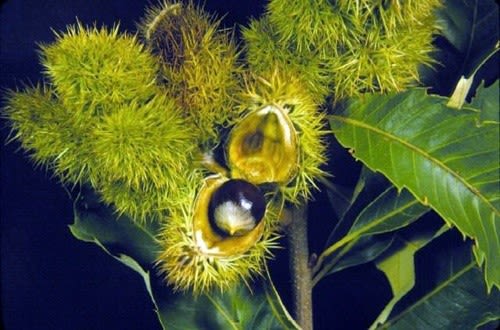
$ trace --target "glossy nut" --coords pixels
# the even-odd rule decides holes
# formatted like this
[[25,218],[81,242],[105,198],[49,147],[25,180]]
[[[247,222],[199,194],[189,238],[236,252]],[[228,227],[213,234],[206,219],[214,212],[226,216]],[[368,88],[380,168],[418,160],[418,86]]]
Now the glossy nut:
[[212,195],[209,205],[209,221],[215,232],[222,236],[242,236],[248,233],[256,227],[263,218],[265,212],[266,204],[263,194],[258,187],[244,180],[236,179],[224,182]]
[[287,183],[294,178],[298,169],[298,149],[297,134],[294,127],[287,114],[282,108],[274,105],[268,105],[247,115],[232,129],[227,150],[227,157],[232,177],[245,179],[255,184],[270,182],[281,183]]
[[[193,232],[196,245],[200,252],[206,255],[217,256],[234,256],[244,253],[250,248],[261,238],[264,228],[265,200],[258,188],[242,180],[230,180],[219,175],[207,177],[198,195],[195,205],[193,224]],[[252,204],[249,208],[248,202]],[[232,206],[227,205],[228,201]]]

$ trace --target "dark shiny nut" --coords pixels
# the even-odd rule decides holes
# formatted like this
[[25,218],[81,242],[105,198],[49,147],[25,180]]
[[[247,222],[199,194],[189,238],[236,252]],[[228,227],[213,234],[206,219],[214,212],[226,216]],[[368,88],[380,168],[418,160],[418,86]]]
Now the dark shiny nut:
[[229,180],[222,184],[212,195],[209,206],[209,220],[212,227],[215,232],[222,236],[242,236],[246,234],[256,227],[261,221],[265,213],[266,204],[264,196],[258,187],[244,180],[237,179],[235,180]]

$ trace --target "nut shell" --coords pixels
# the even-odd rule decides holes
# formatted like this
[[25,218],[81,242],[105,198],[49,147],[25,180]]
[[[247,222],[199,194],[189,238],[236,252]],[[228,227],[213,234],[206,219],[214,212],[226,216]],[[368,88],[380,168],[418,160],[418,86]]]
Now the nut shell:
[[199,251],[203,254],[213,256],[222,256],[226,257],[233,256],[244,253],[254,245],[262,236],[264,228],[264,221],[260,221],[252,230],[245,234],[240,236],[232,236],[222,235],[215,230],[210,222],[209,215],[209,208],[211,199],[213,195],[228,179],[219,175],[207,177],[199,193],[194,207],[193,226],[194,241]]
[[299,155],[298,148],[297,133],[286,111],[277,105],[267,105],[247,115],[232,129],[227,150],[227,156],[232,178],[242,178],[255,184],[270,183],[286,184],[294,178],[298,170],[298,159]]

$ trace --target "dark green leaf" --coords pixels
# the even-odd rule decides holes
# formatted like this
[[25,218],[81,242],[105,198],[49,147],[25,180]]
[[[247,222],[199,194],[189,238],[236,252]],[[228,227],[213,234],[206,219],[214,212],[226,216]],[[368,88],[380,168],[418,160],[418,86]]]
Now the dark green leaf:
[[358,216],[348,235],[361,235],[376,234],[393,231],[399,228],[406,226],[419,218],[429,209],[421,204],[405,189],[400,192],[393,186],[385,191],[372,201]]
[[261,329],[266,330],[299,329],[293,327],[293,320],[280,319],[278,316],[282,316],[282,310],[275,310],[276,306],[271,303],[270,298],[275,302],[276,297],[268,298],[267,291],[265,294],[258,283],[251,291],[247,287],[242,284],[223,293],[219,291],[215,291],[210,294],[194,297],[189,294],[177,294],[172,296],[163,314],[168,329],[176,329],[180,330],[189,329],[227,329],[242,330]]
[[283,329],[300,330],[300,327],[291,316],[283,303],[279,294],[273,282],[269,271],[266,266],[266,280],[263,284],[264,289],[267,301],[268,301],[269,307],[271,309],[274,316],[279,322]]
[[112,257],[139,273],[142,277],[154,305],[161,324],[165,329],[167,322],[163,313],[168,309],[166,303],[169,299],[170,290],[163,285],[154,266],[157,254],[161,247],[155,237],[158,230],[158,224],[154,223],[139,225],[125,216],[118,216],[112,208],[99,203],[99,197],[91,190],[83,187],[81,192],[76,196],[74,204],[74,223],[69,226],[72,234],[78,239],[96,244]]
[[404,239],[398,236],[398,240],[401,244],[385,254],[376,261],[376,265],[385,275],[390,283],[393,296],[379,316],[370,328],[373,329],[380,323],[384,323],[386,321],[394,307],[415,285],[415,268],[414,257],[416,252],[448,229],[444,227],[437,231],[427,231],[421,234],[413,232],[413,236],[409,239]]
[[428,276],[436,278],[437,282],[433,289],[388,322],[382,327],[389,329],[461,329],[465,330],[474,329],[478,326],[492,320],[500,318],[500,292],[494,287],[489,295],[483,279],[483,275],[473,259],[471,258],[470,247],[468,249],[460,248],[450,248],[446,255],[439,254],[437,258],[439,267],[428,269]]
[[452,44],[456,51],[460,53],[462,58],[462,68],[457,68],[460,74],[468,78],[477,67],[488,55],[498,41],[498,4],[493,0],[450,0],[445,2],[445,6],[438,11],[438,15],[442,29],[441,33]]
[[486,259],[485,276],[489,287],[500,286],[500,238],[497,234],[500,230],[499,154],[500,144],[498,138],[500,127],[496,124],[485,124],[478,128],[476,112],[466,110],[457,111],[446,107],[444,98],[429,96],[421,89],[414,89],[403,93],[387,95],[366,95],[359,99],[351,100],[343,112],[330,116],[330,124],[339,141],[344,147],[353,149],[354,156],[362,161],[372,170],[381,172],[392,181],[394,185],[400,189],[407,188],[422,204],[430,206],[440,214],[447,223],[455,225],[462,233],[476,240],[477,246],[477,258],[480,264]]
[[345,213],[351,204],[351,200],[353,191],[347,187],[345,187],[331,183],[326,186],[327,188],[327,195],[333,210],[337,219],[342,219]]
[[353,191],[347,209],[344,210],[343,215],[328,238],[326,245],[327,247],[339,240],[349,232],[360,213],[378,196],[390,186],[390,182],[382,175],[373,172],[367,168],[363,166],[359,178]]
[[497,80],[490,86],[484,89],[484,83],[477,89],[476,94],[472,101],[471,105],[481,111],[480,118],[481,122],[500,122],[500,116],[499,101],[500,97],[499,92],[500,87],[499,80]]
[[149,223],[141,225],[124,216],[118,216],[112,208],[96,203],[95,199],[97,198],[93,192],[89,190],[84,190],[77,198],[74,204],[74,212],[75,218],[73,224],[69,226],[72,233],[76,238],[88,242],[97,243],[106,248],[107,251],[115,255],[126,255],[134,259],[144,268],[148,268],[155,262],[157,254],[162,248],[155,238],[158,228],[158,224],[154,223]]
[[332,268],[329,270],[328,275],[345,269],[363,264],[374,260],[382,254],[392,245],[394,237],[393,235],[385,236],[381,237],[380,235],[372,235],[370,236],[362,237],[351,247],[350,245],[347,252],[340,258],[338,262],[334,264]]
[[[334,243],[323,252],[318,261],[318,265],[315,269],[314,283],[316,283],[323,277],[338,270],[339,266],[338,264],[345,256],[350,258],[342,263],[342,268],[346,268],[349,264],[355,265],[370,261],[388,247],[388,242],[382,242],[372,243],[365,246],[366,251],[360,249],[367,241],[357,242],[363,237],[383,233],[390,232],[406,226],[418,219],[429,210],[428,208],[420,204],[408,191],[404,190],[398,194],[396,187],[390,187],[384,191],[363,209],[356,218],[351,228],[347,234],[339,240]],[[340,247],[344,247],[340,252],[336,252]]]
[[201,298],[197,305],[199,310],[203,310],[201,318],[198,315],[198,322],[213,329],[282,329],[281,325],[273,315],[270,309],[267,301],[265,295],[258,293],[251,294],[244,285],[222,294],[219,292]]

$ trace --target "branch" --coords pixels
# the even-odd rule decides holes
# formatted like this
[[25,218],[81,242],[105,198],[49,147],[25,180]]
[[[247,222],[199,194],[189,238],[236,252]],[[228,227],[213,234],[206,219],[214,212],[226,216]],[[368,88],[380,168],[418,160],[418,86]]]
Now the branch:
[[299,206],[290,209],[291,217],[291,221],[288,227],[287,234],[289,246],[290,268],[292,280],[295,318],[303,330],[313,330],[312,291],[312,276],[311,269],[309,265],[309,259],[307,229],[307,217],[306,206]]

